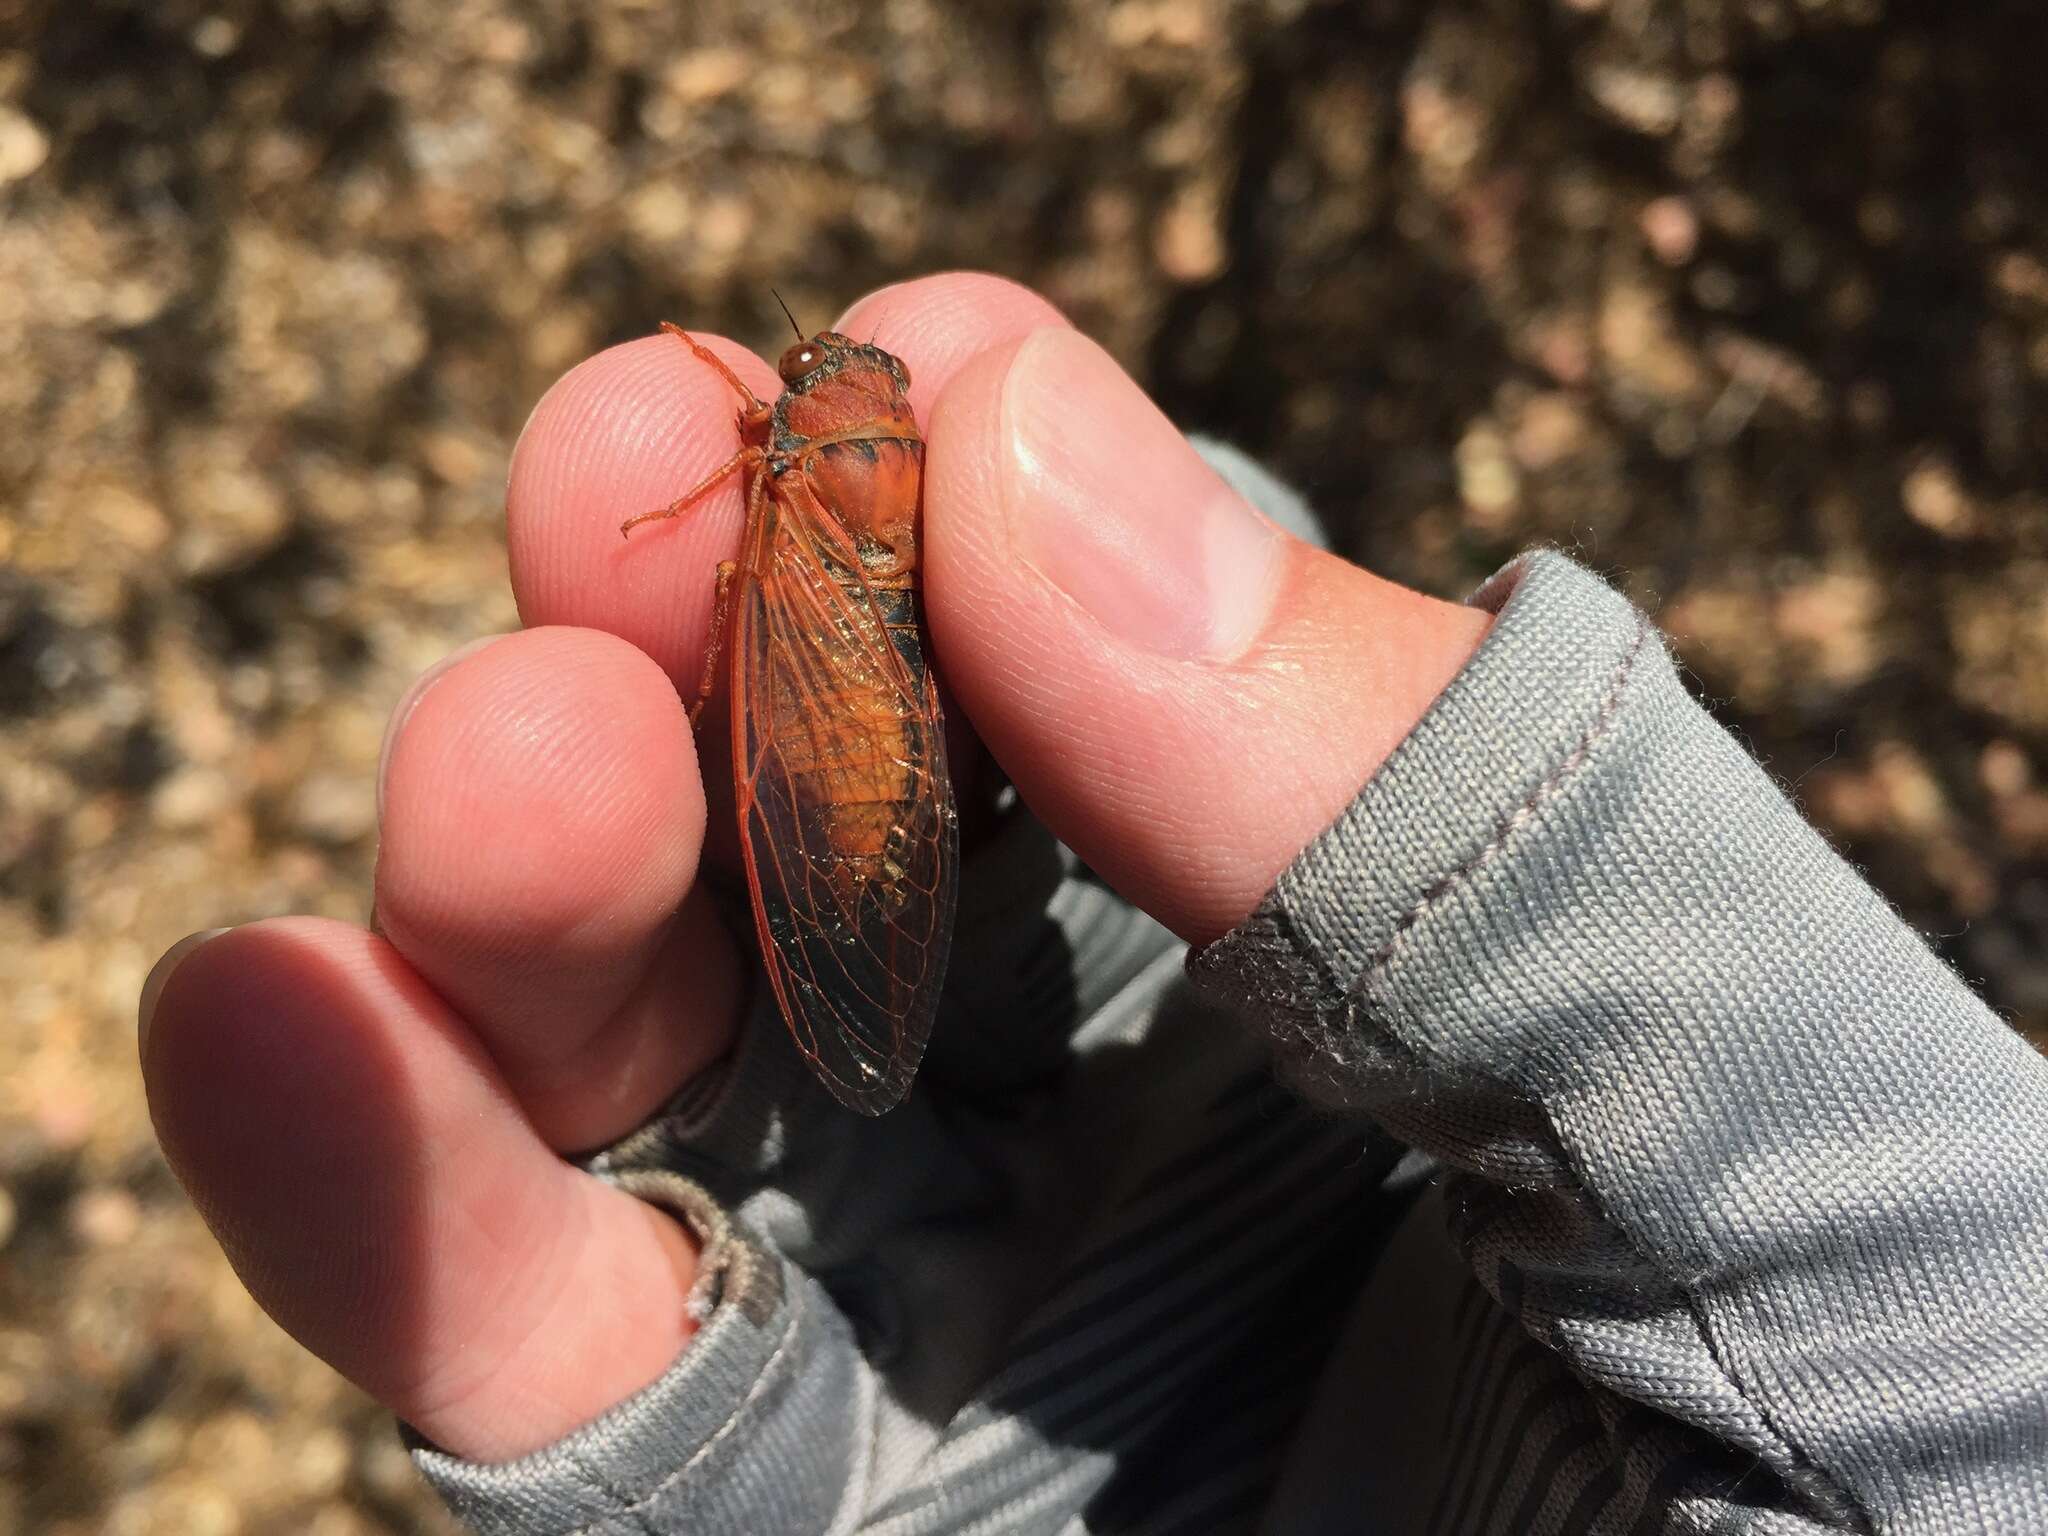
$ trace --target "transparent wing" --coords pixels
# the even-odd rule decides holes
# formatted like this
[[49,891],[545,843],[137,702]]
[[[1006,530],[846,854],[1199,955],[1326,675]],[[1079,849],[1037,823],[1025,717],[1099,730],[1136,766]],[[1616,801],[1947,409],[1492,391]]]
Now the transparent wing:
[[860,1112],[880,1115],[906,1094],[929,1037],[950,943],[957,869],[957,827],[937,697],[918,652],[913,594],[868,587],[841,531],[785,495],[777,497],[778,527],[763,570],[741,575],[733,622],[733,737],[742,850],[767,974],[795,1042],[836,1098]]

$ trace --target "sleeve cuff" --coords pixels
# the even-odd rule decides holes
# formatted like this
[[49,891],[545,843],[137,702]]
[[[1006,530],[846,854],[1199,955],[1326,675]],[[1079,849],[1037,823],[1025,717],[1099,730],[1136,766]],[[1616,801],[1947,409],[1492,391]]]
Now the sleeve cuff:
[[[1331,999],[1348,998],[1444,890],[1497,856],[1507,837],[1584,758],[1616,713],[1638,668],[1671,669],[1647,621],[1622,596],[1563,556],[1546,551],[1524,556],[1489,580],[1469,601],[1497,617],[1478,650],[1348,807],[1290,866],[1267,901],[1240,927],[1190,958],[1189,973],[1208,991],[1256,1016],[1273,1036],[1282,1069],[1304,1093],[1325,1103],[1346,1102],[1349,1085],[1363,1078],[1384,1084],[1399,1044],[1330,1011]],[[1321,972],[1321,984],[1311,991],[1300,984],[1304,963]]]
[[406,1433],[417,1467],[457,1515],[483,1536],[647,1536],[649,1532],[763,1529],[794,1533],[831,1531],[842,1508],[859,1508],[874,1406],[847,1327],[823,1291],[792,1264],[759,1248],[700,1187],[675,1174],[641,1171],[614,1175],[619,1186],[680,1216],[703,1246],[698,1282],[689,1299],[702,1324],[665,1375],[586,1426],[527,1458],[484,1465],[454,1457]]

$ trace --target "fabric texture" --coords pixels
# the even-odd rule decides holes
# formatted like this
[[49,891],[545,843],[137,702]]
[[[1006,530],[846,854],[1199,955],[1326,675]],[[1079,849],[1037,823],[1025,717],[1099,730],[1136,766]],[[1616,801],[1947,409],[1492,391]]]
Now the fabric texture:
[[[1289,1078],[1319,1102],[1359,1109],[1446,1164],[1443,1198],[1457,1245],[1495,1304],[1592,1387],[1702,1433],[1771,1476],[1743,1478],[1741,1500],[1821,1529],[1930,1532],[2048,1531],[2048,1065],[1990,1013],[1819,837],[1739,747],[1687,695],[1647,619],[1561,556],[1539,556],[1510,569],[1474,600],[1503,611],[1489,643],[1343,817],[1300,858],[1251,920],[1192,964],[1272,1035]],[[1712,1485],[1679,1496],[1675,1529],[1720,1529],[1735,1515]],[[1576,1456],[1586,1480],[1617,1473],[1589,1450]]]
[[[482,1467],[415,1445],[419,1466],[468,1522],[492,1536],[580,1533],[1426,1533],[1430,1536],[2039,1532],[2048,1529],[2048,1068],[1941,966],[1686,693],[1651,626],[1609,588],[1558,555],[1519,561],[1474,599],[1499,615],[1484,646],[1410,737],[1242,928],[1194,956],[1079,869],[1021,809],[969,866],[943,1018],[912,1099],[878,1122],[841,1113],[808,1078],[769,1006],[757,1008],[732,1061],[591,1167],[679,1213],[705,1243],[699,1332],[662,1380],[542,1454]],[[1285,492],[1237,480],[1269,506]]]

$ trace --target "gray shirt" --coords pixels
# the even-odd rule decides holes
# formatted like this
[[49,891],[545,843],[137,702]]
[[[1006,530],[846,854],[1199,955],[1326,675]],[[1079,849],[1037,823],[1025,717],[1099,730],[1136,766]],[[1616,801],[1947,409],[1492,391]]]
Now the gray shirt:
[[557,1445],[510,1465],[473,1466],[417,1444],[416,1460],[456,1510],[484,1533],[1428,1533],[1935,1533],[2048,1531],[2048,1064],[1989,1012],[1799,816],[1772,782],[1687,694],[1653,627],[1610,589],[1559,555],[1532,555],[1474,597],[1499,615],[1487,642],[1405,742],[1239,930],[1194,955],[1091,879],[1023,812],[968,866],[947,1010],[913,1099],[878,1122],[840,1112],[805,1075],[769,1006],[750,1021],[734,1059],[592,1167],[679,1213],[703,1239],[698,1333],[663,1379]]

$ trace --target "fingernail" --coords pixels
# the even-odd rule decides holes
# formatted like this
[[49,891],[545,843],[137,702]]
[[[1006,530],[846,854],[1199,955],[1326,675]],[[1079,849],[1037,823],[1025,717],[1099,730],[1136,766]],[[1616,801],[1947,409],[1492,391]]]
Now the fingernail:
[[385,803],[387,776],[395,745],[408,718],[433,684],[448,673],[455,666],[501,637],[490,635],[472,641],[453,650],[419,676],[401,698],[391,715],[381,744],[376,783],[376,800],[380,821]]
[[145,1051],[153,1014],[162,992],[179,964],[194,951],[209,941],[232,930],[223,926],[190,934],[169,948],[148,973],[140,996],[138,1014],[138,1050]]
[[1050,327],[1033,333],[1019,346],[1004,384],[1004,410],[1009,449],[1004,495],[1010,538],[1016,554],[1125,643],[1174,658],[1226,660],[1240,656],[1262,630],[1277,593],[1286,537],[1225,484],[1105,351],[1077,332]]

